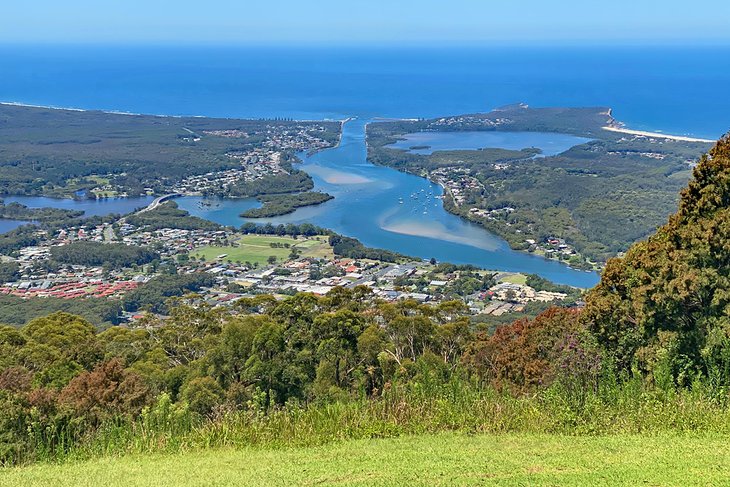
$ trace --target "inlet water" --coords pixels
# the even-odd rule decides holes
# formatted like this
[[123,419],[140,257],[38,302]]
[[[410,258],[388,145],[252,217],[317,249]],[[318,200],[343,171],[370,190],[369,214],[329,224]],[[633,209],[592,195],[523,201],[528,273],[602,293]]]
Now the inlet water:
[[176,200],[179,206],[194,215],[228,225],[238,226],[247,221],[262,223],[312,223],[358,239],[367,246],[387,249],[413,256],[460,264],[471,264],[488,269],[517,272],[536,273],[555,282],[588,288],[598,282],[597,274],[572,269],[562,264],[510,249],[505,241],[482,228],[445,211],[440,198],[443,192],[441,187],[423,178],[369,163],[366,158],[365,121],[353,120],[344,125],[341,144],[335,148],[319,152],[309,157],[303,156],[303,169],[313,176],[316,190],[332,194],[336,198],[318,206],[301,208],[291,214],[269,219],[245,219],[240,217],[240,212],[257,205],[254,200],[213,199],[201,197],[185,197]]
[[[351,114],[366,118],[433,117],[486,111],[495,107],[522,101],[533,106],[607,106],[632,128],[715,138],[729,129],[730,97],[725,96],[730,79],[730,49],[726,46],[707,47],[528,47],[375,49],[345,48],[231,48],[71,46],[12,46],[0,46],[0,100],[33,104],[173,115],[199,115],[240,118],[282,117],[302,119],[343,118]],[[425,196],[441,194],[439,189],[420,179],[366,164],[361,127],[354,123],[347,127],[342,147],[305,159],[304,168],[312,174],[318,187],[339,197],[321,207],[301,209],[286,219],[317,222],[373,245],[409,253],[499,268],[532,271],[561,282],[590,285],[597,276],[570,270],[556,263],[507,250],[503,242],[457,218],[441,214],[437,206],[428,207]],[[212,220],[239,223],[239,212],[256,204],[252,201],[224,202],[204,210]],[[121,212],[118,200],[99,203],[99,211]],[[57,200],[37,201],[38,206],[56,206]],[[427,193],[411,203],[410,193]],[[82,203],[66,200],[62,204],[76,206]],[[199,209],[193,200],[190,209]]]
[[26,206],[30,208],[39,208],[48,207],[60,209],[79,211],[83,211],[85,216],[104,216],[112,214],[126,214],[141,208],[145,207],[153,201],[155,197],[149,196],[130,198],[84,199],[58,198],[54,198],[39,196],[7,196],[3,198],[6,203],[18,203]]

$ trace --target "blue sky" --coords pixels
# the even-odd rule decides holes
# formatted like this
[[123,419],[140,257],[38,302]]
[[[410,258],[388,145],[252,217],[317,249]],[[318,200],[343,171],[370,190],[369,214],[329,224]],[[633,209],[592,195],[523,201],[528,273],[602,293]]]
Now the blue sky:
[[9,43],[129,43],[324,44],[415,44],[507,42],[513,43],[555,42],[559,43],[590,42],[653,43],[730,43],[730,0],[367,0],[175,0],[9,0],[0,11],[0,42]]

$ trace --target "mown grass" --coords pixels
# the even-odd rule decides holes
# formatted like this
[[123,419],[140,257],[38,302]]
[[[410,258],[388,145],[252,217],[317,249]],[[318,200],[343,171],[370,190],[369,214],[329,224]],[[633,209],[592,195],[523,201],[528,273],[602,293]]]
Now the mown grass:
[[516,284],[525,285],[527,280],[527,276],[523,274],[510,274],[500,279],[501,282]]
[[721,485],[730,483],[730,442],[723,436],[676,437],[671,435],[653,436],[629,435],[597,436],[525,435],[472,435],[445,433],[437,435],[406,436],[393,439],[359,440],[333,443],[323,446],[277,449],[254,448],[216,449],[173,455],[134,455],[117,458],[109,457],[89,461],[8,469],[0,473],[0,485],[15,486],[56,485],[97,486],[290,485],[563,485],[567,486],[606,485]]
[[[278,261],[286,260],[290,254],[292,248],[299,250],[304,256],[321,257],[332,254],[326,237],[300,238],[252,235],[246,235],[236,241],[236,246],[209,246],[196,249],[193,255],[197,257],[202,257],[210,261],[216,260],[221,254],[228,254],[222,260],[242,263],[249,262],[265,265],[269,256],[276,256]],[[289,244],[291,248],[271,247],[271,244],[280,245]]]

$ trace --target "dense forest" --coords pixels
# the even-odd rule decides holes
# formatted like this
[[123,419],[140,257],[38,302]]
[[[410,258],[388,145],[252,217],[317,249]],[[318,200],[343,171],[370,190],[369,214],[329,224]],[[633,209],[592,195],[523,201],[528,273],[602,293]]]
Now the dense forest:
[[[0,459],[9,464],[77,455],[137,451],[177,451],[194,446],[314,443],[352,437],[367,438],[445,430],[592,433],[664,431],[730,433],[730,334],[727,329],[730,306],[730,137],[721,140],[698,164],[692,181],[682,192],[678,212],[648,240],[633,245],[624,257],[610,260],[599,285],[585,295],[585,308],[551,308],[535,317],[488,330],[470,323],[469,312],[459,300],[432,305],[408,301],[389,303],[375,299],[368,288],[336,289],[322,297],[302,293],[280,301],[265,295],[238,300],[231,309],[186,306],[185,298],[169,301],[165,320],[151,315],[139,325],[99,330],[82,318],[62,312],[31,320],[22,327],[0,327]],[[160,304],[150,299],[138,299],[137,306]],[[534,285],[550,287],[534,277]]]
[[53,246],[50,251],[52,259],[59,263],[73,265],[96,266],[108,265],[114,268],[130,267],[134,265],[143,265],[159,258],[159,254],[145,247],[133,246],[120,243],[105,243],[89,241],[78,241],[60,246]]
[[285,195],[293,193],[304,192],[311,190],[314,186],[314,182],[309,174],[292,166],[292,162],[299,162],[295,156],[289,156],[289,160],[281,164],[282,168],[286,170],[285,174],[270,175],[250,181],[246,181],[242,180],[232,185],[224,192],[225,196],[232,197],[255,197],[263,195]]
[[205,273],[192,273],[194,274],[170,275],[160,275],[153,278],[142,286],[126,294],[123,300],[123,308],[128,311],[136,311],[142,309],[158,313],[169,313],[167,298],[180,296],[197,291],[204,287],[213,285],[214,277]]
[[0,198],[0,218],[5,219],[35,221],[59,221],[81,217],[84,212],[82,211],[58,209],[56,208],[30,208],[24,205],[17,203],[6,203]]
[[329,242],[333,249],[335,255],[357,259],[370,259],[379,260],[385,262],[397,262],[403,260],[407,256],[388,250],[371,248],[364,246],[359,240],[349,237],[338,235],[330,235]]
[[0,261],[0,282],[15,282],[20,276],[20,267],[18,263],[13,261]]
[[21,326],[33,319],[49,315],[55,312],[65,312],[80,316],[100,329],[119,323],[119,317],[122,307],[120,302],[103,298],[68,299],[52,297],[26,299],[21,297],[9,295],[0,295],[0,323],[16,326]]

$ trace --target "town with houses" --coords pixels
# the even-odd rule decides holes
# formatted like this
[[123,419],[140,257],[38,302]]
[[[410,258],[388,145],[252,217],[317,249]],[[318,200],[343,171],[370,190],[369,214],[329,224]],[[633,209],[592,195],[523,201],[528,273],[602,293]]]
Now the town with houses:
[[[178,181],[159,181],[164,187],[157,190],[162,191],[190,195],[226,195],[233,186],[243,183],[251,183],[267,178],[288,174],[289,172],[283,164],[288,154],[318,151],[333,146],[324,136],[328,131],[325,126],[310,123],[305,125],[290,125],[268,124],[258,130],[248,131],[234,129],[226,130],[205,130],[200,135],[186,128],[189,136],[183,138],[184,142],[193,143],[199,142],[202,137],[218,137],[243,141],[243,148],[226,152],[226,157],[241,164],[237,167],[221,171],[213,171],[202,174],[190,175]],[[108,177],[99,177],[100,184],[89,189],[86,193],[91,196],[104,197],[125,197],[129,195],[125,188],[116,186],[110,182]],[[144,188],[148,194],[153,194],[153,188]]]
[[[198,290],[197,299],[211,306],[229,306],[241,297],[266,294],[282,297],[300,292],[324,295],[336,287],[354,288],[363,285],[371,289],[375,297],[388,301],[410,299],[426,303],[435,303],[456,298],[463,300],[473,313],[498,316],[507,313],[521,311],[528,302],[559,302],[567,297],[565,293],[536,290],[526,285],[521,274],[469,270],[470,280],[475,281],[474,276],[483,279],[487,286],[473,286],[460,294],[453,288],[464,280],[464,273],[458,268],[440,271],[436,262],[417,260],[393,263],[374,260],[345,258],[334,255],[326,236],[295,237],[276,235],[247,235],[238,230],[223,227],[219,230],[190,230],[171,228],[151,230],[133,225],[123,219],[117,222],[100,224],[94,227],[72,226],[51,234],[39,229],[41,243],[21,249],[9,256],[2,256],[3,262],[17,262],[20,276],[11,282],[0,283],[0,294],[29,298],[83,299],[87,298],[122,299],[126,293],[144,285],[172,264],[178,274],[205,273],[214,277],[215,285]],[[124,268],[111,268],[107,266],[62,265],[50,271],[47,265],[53,247],[73,244],[79,241],[117,243],[154,249],[159,253],[159,262]],[[145,313],[125,313],[123,321],[141,319]],[[270,248],[261,249],[264,243]]]
[[[352,288],[363,286],[371,289],[375,298],[390,301],[411,299],[425,304],[457,299],[463,300],[474,316],[498,316],[522,311],[530,302],[561,303],[569,294],[530,287],[524,274],[500,273],[405,258],[392,262],[335,255],[327,235],[250,234],[230,227],[178,227],[164,228],[138,223],[128,215],[115,221],[91,224],[84,220],[73,221],[59,229],[36,228],[34,243],[0,256],[1,264],[15,266],[18,272],[7,282],[0,282],[0,294],[25,299],[102,299],[123,301],[127,294],[169,274],[212,276],[205,286],[196,290],[194,299],[213,307],[231,305],[243,297],[267,294],[282,298],[300,292],[324,295],[337,287]],[[211,130],[198,133],[188,129],[187,142],[194,143],[202,137],[217,137],[252,141],[241,149],[227,152],[226,156],[240,163],[237,168],[187,176],[173,183],[162,181],[167,192],[137,214],[149,214],[167,204],[175,205],[166,201],[178,195],[224,195],[233,186],[288,174],[289,155],[329,147],[332,141],[320,136],[327,128],[309,125],[271,125],[260,131],[250,133],[239,130]],[[53,248],[74,245],[79,242],[122,245],[154,251],[157,258],[151,261],[122,267],[54,262]],[[481,183],[464,169],[450,167],[434,171],[432,175],[459,208],[467,204],[465,193],[479,190]],[[549,238],[542,243],[527,239],[529,250],[540,252],[549,257],[573,255],[575,251],[562,240]],[[472,208],[467,211],[470,218],[505,220],[514,209],[508,208],[488,210]],[[106,179],[99,176],[100,186],[89,190],[90,197],[96,194],[124,196],[123,189],[100,183]],[[143,318],[148,310],[126,309],[118,321],[129,322]],[[494,123],[510,123],[505,119]]]
[[[430,176],[433,181],[442,186],[445,194],[452,200],[454,205],[459,209],[468,207],[464,215],[471,220],[479,222],[498,222],[509,230],[512,225],[508,218],[516,209],[508,206],[502,208],[488,209],[471,206],[467,206],[467,193],[480,194],[484,188],[479,179],[471,175],[470,169],[450,166],[433,170]],[[538,254],[550,259],[567,260],[578,255],[576,249],[562,238],[549,236],[541,240],[533,238],[524,238],[524,248],[529,252]],[[498,170],[503,169],[502,164],[493,164],[493,169]],[[521,234],[522,230],[516,227],[512,231],[516,234]]]

